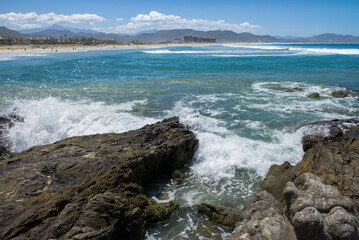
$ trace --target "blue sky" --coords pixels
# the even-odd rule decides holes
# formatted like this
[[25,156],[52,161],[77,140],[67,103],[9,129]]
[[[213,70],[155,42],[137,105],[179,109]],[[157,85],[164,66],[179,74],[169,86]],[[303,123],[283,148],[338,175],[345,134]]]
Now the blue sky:
[[248,31],[257,34],[308,36],[323,33],[351,34],[359,36],[359,0],[320,0],[310,1],[306,0],[298,1],[289,0],[285,1],[245,0],[216,0],[197,1],[193,0],[180,0],[176,1],[166,0],[138,1],[106,0],[99,1],[71,0],[52,1],[48,0],[14,0],[10,1],[0,0],[0,24],[16,30],[30,28],[43,27],[53,24],[79,28],[93,29],[106,32],[125,33],[133,33],[153,29],[188,28],[203,30],[229,29],[238,32]]

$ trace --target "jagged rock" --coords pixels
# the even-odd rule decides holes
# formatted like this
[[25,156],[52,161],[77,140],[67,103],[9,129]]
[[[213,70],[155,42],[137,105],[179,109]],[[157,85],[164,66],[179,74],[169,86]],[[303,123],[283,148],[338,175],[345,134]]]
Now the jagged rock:
[[[286,214],[293,224],[298,240],[313,239],[358,239],[358,227],[356,219],[358,215],[353,202],[349,197],[344,197],[339,190],[332,186],[323,184],[322,180],[318,177],[310,173],[305,173],[300,176],[299,175],[297,187],[292,182],[288,182],[283,192],[286,202]],[[347,229],[349,233],[344,233],[342,229]],[[352,238],[344,238],[348,236]],[[325,215],[329,212],[328,216]]]
[[[280,193],[282,192],[286,181],[291,181],[297,184],[299,176],[303,173],[310,172],[320,177],[325,183],[335,187],[345,196],[349,197],[353,200],[358,212],[359,206],[359,128],[357,119],[351,119],[347,120],[336,120],[329,122],[324,122],[321,124],[328,124],[331,129],[329,136],[318,136],[311,144],[307,144],[306,151],[301,162],[298,163],[294,166],[287,164],[271,167],[265,179],[261,182],[260,186],[274,195],[278,201],[282,201],[283,197]],[[342,129],[346,130],[343,133]]]
[[312,93],[306,96],[309,98],[311,98],[315,99],[320,97],[319,93]]
[[334,91],[330,94],[334,97],[337,98],[354,97],[358,97],[359,95],[359,93],[352,92],[347,90],[336,90],[338,91]]
[[296,240],[294,229],[290,223],[283,215],[283,210],[281,205],[272,195],[265,191],[263,191],[252,197],[246,201],[243,209],[240,215],[240,221],[236,224],[236,228],[228,239],[231,240],[246,240],[244,239],[253,240]]
[[315,208],[311,207],[307,207],[300,211],[298,212],[294,215],[292,220],[296,235],[299,240],[304,239],[331,240],[331,238],[328,234],[324,229],[323,217],[322,216]]
[[358,230],[358,220],[353,215],[349,214],[346,210],[341,207],[337,206],[339,207],[334,207],[329,213],[327,217],[325,218],[324,223],[326,230],[330,235],[334,239],[341,239],[350,240],[359,239]]
[[278,201],[283,202],[284,202],[284,198],[282,193],[287,183],[287,182],[292,181],[292,180],[294,173],[294,168],[290,163],[286,161],[281,165],[273,165],[271,166],[269,171],[266,176],[265,180],[260,182],[259,184],[261,189],[265,190],[272,194]]
[[175,170],[172,174],[172,178],[174,183],[177,184],[182,184],[184,180],[185,176],[181,171],[177,170]]
[[232,208],[217,206],[209,204],[202,203],[202,204],[193,205],[193,208],[197,210],[199,214],[200,213],[206,215],[213,223],[218,224],[229,227],[233,229],[234,229],[235,225],[239,220],[240,212],[240,210]]
[[[154,203],[143,195],[141,186],[163,174],[170,174],[192,158],[198,145],[198,141],[193,134],[182,125],[177,118],[170,118],[152,125],[147,125],[141,129],[120,134],[100,134],[70,138],[48,145],[34,147],[0,162],[0,238],[5,240],[14,238],[21,239],[139,239],[143,237],[145,223],[160,220],[164,218],[154,218],[146,208]],[[174,207],[168,203],[167,207],[158,204],[162,216],[166,216],[161,212],[170,213]]]

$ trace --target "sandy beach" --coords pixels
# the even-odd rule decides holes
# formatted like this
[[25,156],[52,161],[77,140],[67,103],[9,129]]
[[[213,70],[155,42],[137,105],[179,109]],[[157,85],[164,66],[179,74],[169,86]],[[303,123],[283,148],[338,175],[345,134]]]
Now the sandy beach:
[[91,46],[77,45],[24,45],[4,46],[0,46],[0,54],[18,53],[35,52],[60,52],[79,51],[100,50],[121,49],[144,48],[161,48],[165,47],[184,46],[189,46],[212,45],[220,45],[224,43],[172,43],[170,44],[130,44],[102,45]]

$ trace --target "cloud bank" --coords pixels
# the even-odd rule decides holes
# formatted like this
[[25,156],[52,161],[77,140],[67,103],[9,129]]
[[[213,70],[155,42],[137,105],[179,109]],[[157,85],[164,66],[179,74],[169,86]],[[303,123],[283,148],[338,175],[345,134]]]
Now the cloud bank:
[[211,30],[230,30],[236,32],[252,32],[256,29],[260,28],[260,26],[251,24],[246,22],[240,24],[236,24],[228,23],[223,20],[216,21],[212,21],[201,19],[188,19],[173,15],[166,15],[162,13],[155,11],[151,11],[148,15],[144,14],[139,14],[135,17],[133,17],[129,23],[123,25],[119,25],[114,28],[114,31],[118,33],[129,33],[129,34],[141,31],[155,29],[161,30],[176,29],[183,29],[187,28],[190,29],[206,31]]
[[84,14],[74,14],[70,15],[56,14],[52,12],[38,15],[38,14],[34,12],[24,13],[26,14],[20,13],[11,12],[4,14],[0,14],[0,21],[4,21],[17,26],[21,28],[26,29],[40,27],[44,24],[71,23],[76,23],[74,24],[83,23],[92,23],[104,21],[105,19],[104,17],[93,14],[86,13]]

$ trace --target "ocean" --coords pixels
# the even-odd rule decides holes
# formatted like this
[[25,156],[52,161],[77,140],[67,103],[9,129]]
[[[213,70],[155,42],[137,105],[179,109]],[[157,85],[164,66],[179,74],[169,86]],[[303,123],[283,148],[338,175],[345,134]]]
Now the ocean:
[[[172,200],[181,205],[181,210],[164,223],[146,230],[146,239],[222,239],[230,234],[228,230],[218,226],[211,226],[206,218],[199,215],[190,207],[194,204],[205,203],[241,208],[246,198],[259,190],[258,184],[272,164],[280,164],[286,161],[294,164],[300,161],[304,153],[301,144],[302,136],[309,133],[327,131],[319,126],[308,126],[312,122],[326,120],[359,117],[359,98],[350,97],[341,99],[333,98],[330,92],[343,89],[359,92],[359,44],[217,44],[198,46],[99,50],[94,51],[48,52],[4,54],[0,55],[0,116],[14,112],[25,119],[9,130],[8,137],[13,142],[12,151],[19,152],[36,145],[48,144],[69,137],[96,133],[123,132],[141,127],[146,124],[154,123],[167,117],[176,116],[194,132],[199,140],[199,148],[193,160],[182,169],[189,176],[183,185],[174,185],[166,179],[162,179],[146,188],[146,192],[160,202]],[[320,94],[320,99],[311,99],[306,96],[315,92]],[[161,191],[165,199],[159,197]]]

